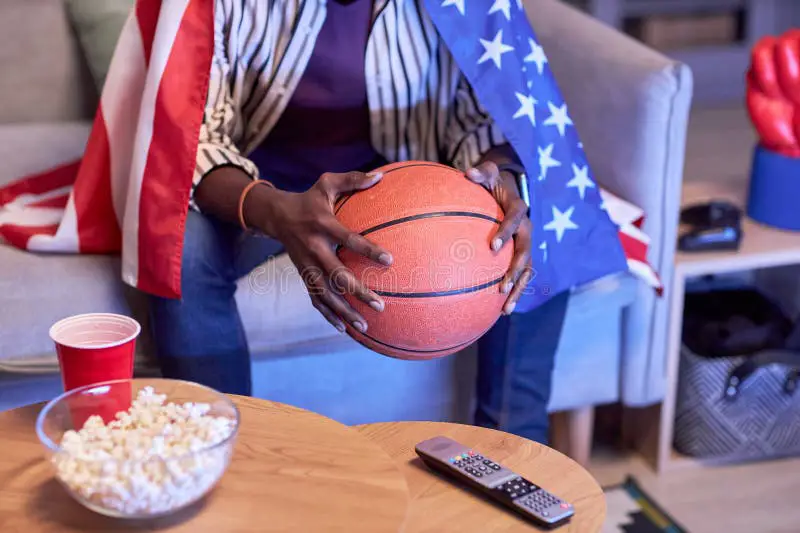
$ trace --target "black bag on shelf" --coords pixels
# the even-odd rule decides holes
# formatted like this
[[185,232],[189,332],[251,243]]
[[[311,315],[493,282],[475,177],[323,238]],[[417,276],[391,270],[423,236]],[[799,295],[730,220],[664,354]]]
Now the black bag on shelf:
[[800,394],[797,390],[800,367],[800,327],[795,327],[780,308],[755,289],[733,289],[687,294],[684,313],[683,344],[681,353],[674,433],[674,446],[679,452],[693,457],[726,461],[756,460],[800,454]]

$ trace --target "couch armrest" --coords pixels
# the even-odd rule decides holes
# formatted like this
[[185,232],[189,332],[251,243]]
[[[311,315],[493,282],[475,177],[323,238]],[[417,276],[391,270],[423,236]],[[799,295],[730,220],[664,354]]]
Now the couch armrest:
[[692,89],[692,77],[689,68],[666,57],[579,11],[557,0],[526,0],[526,11],[547,55],[551,67],[581,138],[596,180],[610,191],[644,209],[648,219],[647,232],[653,240],[653,248],[661,248],[662,242],[674,243],[674,235],[665,235],[665,227],[676,228],[677,212],[674,207],[680,196],[685,139]]
[[[651,239],[649,260],[660,275],[665,287],[670,287],[674,260],[688,118],[692,95],[692,73],[686,65],[674,61],[562,2],[554,0],[524,0],[527,14],[540,40],[584,146],[595,180],[611,192],[641,207],[647,213],[644,229]],[[667,321],[666,302],[669,295],[657,300],[651,289],[641,286],[638,291],[637,300],[627,313],[625,353],[623,357],[623,373],[623,400],[631,404],[644,404],[660,400],[663,388],[663,361]]]

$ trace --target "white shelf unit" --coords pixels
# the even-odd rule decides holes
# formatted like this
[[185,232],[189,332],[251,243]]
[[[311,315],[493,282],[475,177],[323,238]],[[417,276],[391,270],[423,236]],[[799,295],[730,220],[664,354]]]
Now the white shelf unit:
[[[772,284],[773,288],[763,287],[771,297],[785,301],[779,302],[787,308],[790,302],[794,308],[800,300],[800,232],[783,231],[760,224],[744,216],[742,227],[744,237],[737,252],[677,253],[672,283],[667,292],[670,304],[669,330],[667,342],[666,394],[662,404],[639,413],[635,418],[628,421],[630,434],[634,437],[636,447],[659,473],[689,466],[711,466],[719,463],[712,459],[695,459],[683,456],[673,449],[673,441],[679,370],[684,301],[687,284],[707,276],[752,275],[758,284]],[[683,186],[682,207],[714,200],[727,200],[742,208],[746,206],[747,180],[689,181]]]
[[623,32],[628,19],[647,15],[707,13],[739,11],[741,18],[741,39],[734,44],[722,46],[707,46],[663,52],[689,65],[693,72],[695,81],[694,102],[703,104],[741,100],[744,96],[744,76],[748,67],[751,47],[761,36],[781,33],[797,23],[800,13],[800,3],[795,0],[562,0],[575,5]]

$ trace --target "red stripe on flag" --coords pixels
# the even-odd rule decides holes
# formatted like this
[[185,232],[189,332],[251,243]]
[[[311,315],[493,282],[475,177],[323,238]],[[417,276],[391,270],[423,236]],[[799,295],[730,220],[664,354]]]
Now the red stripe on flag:
[[81,167],[76,180],[73,194],[77,220],[78,240],[80,253],[105,253],[118,252],[121,247],[121,235],[114,211],[111,188],[110,165],[110,150],[108,137],[103,116],[102,102],[98,108]]
[[64,195],[56,196],[48,199],[37,202],[34,202],[26,205],[26,207],[43,208],[65,208],[68,202],[69,197],[68,193]]
[[4,225],[0,227],[0,236],[13,246],[22,249],[27,249],[28,240],[35,235],[47,235],[51,236],[55,234],[58,228],[58,224],[53,225],[33,226]]
[[181,263],[185,223],[193,174],[196,162],[197,143],[207,94],[214,40],[213,0],[190,0],[179,28],[164,72],[156,99],[152,140],[149,149],[142,182],[139,210],[139,237],[138,288],[146,292],[165,297],[180,297]]
[[620,231],[619,236],[626,258],[638,260],[647,264],[647,255],[648,245],[645,243],[625,233]]
[[145,65],[149,66],[150,58],[155,35],[162,3],[161,0],[139,0],[136,5],[135,12],[138,25],[141,36],[145,61]]
[[74,184],[80,165],[80,160],[74,162],[68,163],[48,170],[41,173],[25,177],[0,188],[0,206],[4,206],[22,195],[40,195],[64,187]]

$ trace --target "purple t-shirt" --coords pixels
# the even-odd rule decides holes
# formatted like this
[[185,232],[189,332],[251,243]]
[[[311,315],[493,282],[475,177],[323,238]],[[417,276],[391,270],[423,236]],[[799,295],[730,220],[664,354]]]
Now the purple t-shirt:
[[370,120],[364,71],[365,53],[371,20],[372,4],[370,0],[347,1],[328,1],[326,19],[318,36],[306,69],[283,114],[265,140],[249,157],[259,168],[262,177],[281,189],[295,191],[304,191],[314,184],[322,173],[372,169],[384,163],[372,146],[370,140]]

